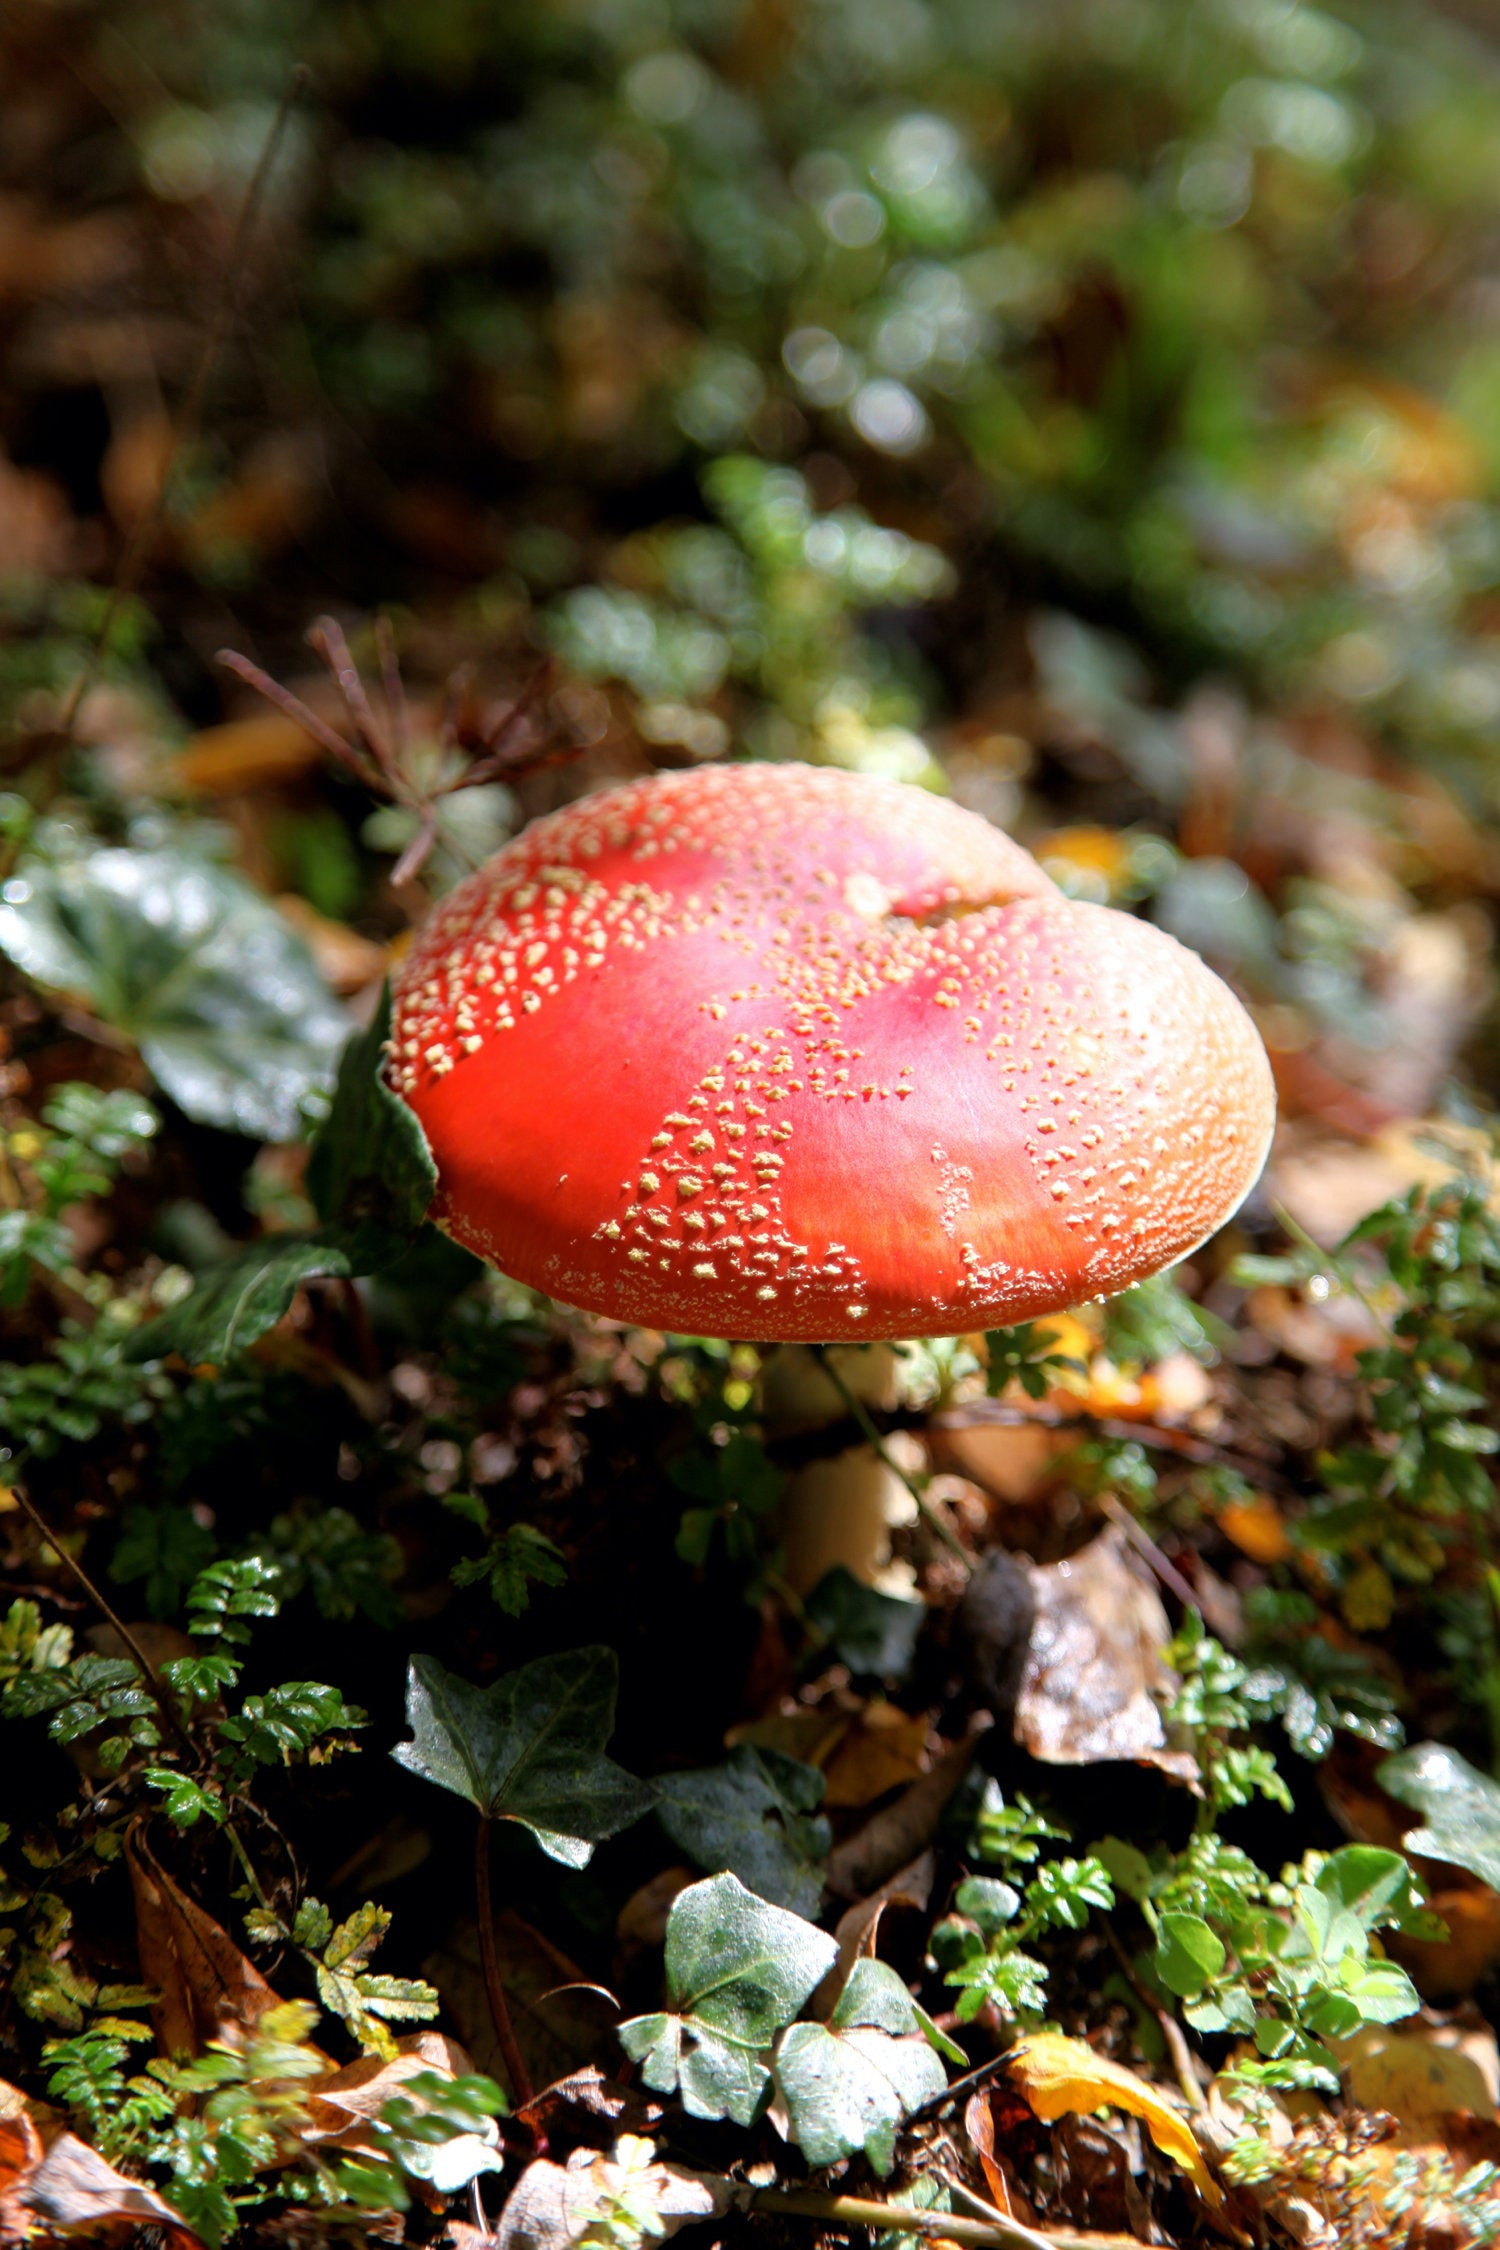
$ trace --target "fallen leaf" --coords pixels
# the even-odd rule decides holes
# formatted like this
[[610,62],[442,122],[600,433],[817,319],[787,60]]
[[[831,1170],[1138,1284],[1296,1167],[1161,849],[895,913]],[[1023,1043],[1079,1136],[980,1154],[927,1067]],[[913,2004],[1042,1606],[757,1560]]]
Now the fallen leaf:
[[1227,1503],[1217,1510],[1215,1521],[1228,1539],[1252,1560],[1266,1566],[1285,1560],[1291,1552],[1291,1544],[1280,1512],[1273,1501],[1261,1494],[1247,1500]]
[[1049,2124],[1066,2114],[1085,2115],[1103,2108],[1121,2109],[1141,2118],[1157,2147],[1186,2171],[1207,2203],[1216,2207],[1223,2195],[1208,2170],[1188,2119],[1163,2093],[1119,2064],[1101,2056],[1083,2042],[1054,2033],[1043,2033],[1021,2040],[1007,2059],[1008,2074],[1038,2117]]
[[964,2111],[964,2128],[979,2159],[992,2201],[1003,2214],[1011,2216],[1011,2202],[1008,2182],[997,2161],[994,2123],[989,2092],[984,2089],[970,2097]]
[[228,796],[246,793],[295,777],[317,766],[326,753],[297,721],[277,711],[265,711],[202,730],[176,756],[164,762],[155,778],[165,794]]
[[923,1853],[935,1834],[944,1808],[971,1765],[984,1727],[978,1726],[950,1748],[891,1805],[882,1809],[830,1854],[825,1869],[825,1886],[837,1897],[862,1899]]
[[607,2124],[630,2131],[640,2131],[656,2123],[662,2115],[662,2106],[607,2077],[597,2066],[589,2065],[541,2090],[515,2114],[555,2139],[561,2121],[569,2138],[578,2137],[579,2120]]
[[[1492,2119],[1496,2113],[1493,2079],[1450,2028],[1410,2019],[1398,2029],[1383,2025],[1365,2025],[1339,2048],[1339,2060],[1350,2099],[1362,2109],[1388,2112],[1399,2120],[1401,2137],[1411,2140],[1432,2138],[1436,2122],[1458,2111]],[[1489,2059],[1494,2062],[1494,2038],[1489,2035]]]
[[439,2032],[426,2030],[398,2039],[396,2055],[389,2059],[367,2054],[316,2083],[309,2095],[308,2122],[301,2135],[304,2140],[347,2147],[367,2144],[366,2126],[407,2080],[430,2071],[448,2079],[472,2073],[475,2064],[460,2044]]
[[43,2141],[18,2089],[0,2081],[0,2244],[24,2240],[30,2225],[17,2191],[23,2187],[42,2157]]
[[1160,1654],[1171,1634],[1161,1600],[1130,1564],[1123,1534],[1113,1525],[1071,1559],[1032,1572],[1036,1614],[1016,1709],[1015,1736],[1036,1759],[1054,1764],[1087,1764],[1116,1760],[1147,1760],[1178,1771],[1181,1761],[1168,1752],[1158,1699],[1169,1694],[1173,1679]]
[[689,2225],[722,2215],[731,2207],[731,2183],[658,2159],[653,2141],[623,2133],[607,2155],[584,2149],[575,2151],[564,2167],[543,2159],[531,2163],[504,2207],[494,2239],[496,2250],[567,2250],[598,2225],[601,2238],[620,2250],[647,2239],[660,2240]]
[[52,2236],[93,2230],[120,2222],[161,2228],[171,2242],[189,2250],[201,2250],[199,2238],[171,2206],[148,2187],[117,2172],[97,2152],[67,2132],[57,2138],[17,2192],[17,2200],[42,2223],[43,2229]]
[[926,1713],[908,1714],[895,1705],[874,1700],[857,1715],[824,1768],[826,1776],[825,1804],[831,1807],[857,1807],[871,1802],[896,1787],[912,1781],[921,1773],[930,1728]]
[[164,2052],[197,2054],[229,2025],[248,2028],[269,2008],[280,2004],[275,1993],[222,1927],[181,1890],[161,1866],[145,1841],[143,1824],[136,1821],[128,1834],[125,1853],[134,1895],[142,1981],[159,1989],[162,1997],[153,2011],[153,2023]]
[[274,902],[279,912],[305,942],[323,979],[335,993],[346,996],[365,989],[384,976],[389,966],[386,948],[322,914],[296,893],[277,894]]
[[[495,1917],[494,1932],[500,1978],[510,2001],[517,2040],[534,2084],[547,2085],[590,2063],[610,2066],[618,2057],[614,2012],[582,1985],[582,1971],[513,1910]],[[490,2015],[475,1923],[468,1921],[456,1926],[441,1948],[422,1963],[421,1974],[436,1986],[460,2037],[482,2071],[504,2074]]]

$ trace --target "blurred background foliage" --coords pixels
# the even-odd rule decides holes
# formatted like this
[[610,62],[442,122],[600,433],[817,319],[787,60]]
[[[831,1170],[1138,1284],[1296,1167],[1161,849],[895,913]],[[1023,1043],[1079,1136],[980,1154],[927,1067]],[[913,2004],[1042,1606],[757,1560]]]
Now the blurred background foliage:
[[[32,758],[97,622],[96,584],[153,501],[252,173],[295,65],[307,65],[197,425],[177,453],[137,612],[124,615],[79,730],[93,762],[54,758],[53,780],[129,814],[134,796],[229,799],[265,745],[218,764],[189,737],[230,710],[212,653],[229,640],[286,677],[312,613],[394,611],[409,671],[435,682],[462,661],[511,689],[552,650],[551,718],[582,757],[582,779],[739,751],[825,759],[943,787],[1032,840],[1070,888],[1145,908],[1234,974],[1258,1001],[1290,1111],[1360,1133],[1429,1109],[1464,1041],[1487,1072],[1484,973],[1500,791],[1500,71],[1482,28],[1425,6],[1271,0],[555,0],[519,9],[476,0],[21,1],[7,12],[7,148],[0,235],[0,516],[7,713]],[[379,938],[393,922],[373,872],[411,829],[348,798],[258,823],[250,872]],[[498,787],[450,802],[436,881],[502,840],[519,807]],[[523,791],[529,812],[580,777]]]

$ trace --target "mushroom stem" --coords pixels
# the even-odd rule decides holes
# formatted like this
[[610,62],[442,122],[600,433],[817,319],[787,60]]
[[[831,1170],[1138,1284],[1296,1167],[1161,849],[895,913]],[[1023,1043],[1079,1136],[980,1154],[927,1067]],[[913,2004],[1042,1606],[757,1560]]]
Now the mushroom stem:
[[922,1486],[894,1457],[864,1404],[848,1385],[825,1345],[814,1346],[820,1364],[839,1394],[847,1410],[880,1459],[907,1489],[928,1526],[969,1573],[973,1570],[972,1558],[950,1526],[928,1499]]
[[491,1820],[481,1815],[476,1832],[475,1861],[476,1903],[482,1970],[489,2007],[505,2073],[509,2080],[514,2108],[522,2110],[533,2100],[534,2091],[528,2070],[517,2041],[499,1969],[494,1927],[489,1860]]

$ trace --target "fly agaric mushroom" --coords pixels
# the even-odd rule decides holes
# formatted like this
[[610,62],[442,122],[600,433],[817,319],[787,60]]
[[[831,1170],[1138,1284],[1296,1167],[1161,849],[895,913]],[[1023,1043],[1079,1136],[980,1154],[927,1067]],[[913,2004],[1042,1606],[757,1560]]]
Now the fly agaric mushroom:
[[1274,1118],[1271,1076],[1255,1027],[1224,983],[1174,939],[1124,913],[1066,899],[1024,850],[980,818],[908,785],[790,764],[750,764],[659,776],[592,796],[537,822],[456,890],[419,935],[396,991],[389,1078],[425,1126],[439,1173],[433,1216],[456,1240],[513,1277],[586,1309],[665,1330],[770,1339],[909,1338],[1011,1323],[1115,1291],[1180,1259],[1229,1218],[1259,1175]]

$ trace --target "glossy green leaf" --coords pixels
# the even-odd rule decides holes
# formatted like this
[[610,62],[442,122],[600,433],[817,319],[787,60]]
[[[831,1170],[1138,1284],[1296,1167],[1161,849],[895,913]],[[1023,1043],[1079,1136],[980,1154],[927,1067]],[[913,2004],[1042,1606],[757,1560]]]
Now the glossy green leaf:
[[618,1681],[618,1661],[610,1648],[591,1647],[539,1659],[481,1689],[470,1686],[429,1656],[413,1659],[408,1674],[407,1719],[415,1738],[391,1753],[408,1770],[464,1797],[486,1818],[512,1820],[529,1827],[548,1856],[576,1869],[587,1865],[595,1844],[642,1817],[654,1801],[654,1792],[603,1754],[613,1728]]
[[831,1825],[818,1812],[824,1793],[824,1776],[816,1769],[773,1750],[740,1745],[717,1767],[664,1775],[657,1779],[658,1815],[669,1837],[687,1856],[709,1872],[730,1871],[760,1896],[800,1914],[816,1914],[823,1892],[823,1868],[831,1843]]
[[208,1268],[197,1277],[190,1294],[136,1332],[126,1346],[126,1357],[136,1363],[176,1356],[191,1364],[222,1366],[256,1342],[286,1314],[300,1285],[313,1278],[346,1277],[355,1271],[348,1250],[330,1230],[324,1233],[267,1235],[229,1259]]
[[906,2116],[945,2089],[947,2080],[942,2063],[923,2034],[909,1994],[893,1968],[874,1959],[857,1960],[828,2024],[794,2023],[776,2049],[775,2076],[799,2145],[809,2163],[821,2167],[862,2151],[882,2177],[893,2164],[896,2131]]
[[642,2064],[643,2083],[656,2092],[679,2093],[690,2115],[750,2124],[770,2092],[769,2050],[778,2034],[794,2017],[838,1956],[834,1939],[801,1918],[753,1895],[732,1874],[722,1874],[680,1892],[669,1915],[665,1949],[666,2009],[623,2023],[619,2035],[628,2055]]
[[361,1236],[370,1230],[376,1264],[389,1262],[382,1238],[410,1236],[423,1224],[437,1184],[437,1171],[423,1129],[413,1111],[384,1083],[384,1049],[390,1033],[391,997],[387,982],[371,1025],[350,1037],[340,1060],[331,1110],[314,1138],[307,1171],[307,1187],[321,1219]]
[[1183,1999],[1194,1999],[1223,1971],[1227,1957],[1226,1948],[1207,1922],[1197,1915],[1184,1912],[1166,1912],[1161,1915],[1155,1961],[1156,1972],[1169,1991]]
[[911,1667],[918,1637],[928,1613],[923,1602],[890,1597],[861,1582],[844,1565],[837,1565],[823,1576],[807,1597],[804,1610],[806,1620],[824,1636],[830,1651],[856,1675],[892,1682],[903,1680]]
[[107,1023],[133,1039],[163,1090],[193,1119],[272,1141],[296,1137],[306,1097],[329,1082],[348,1019],[320,977],[309,951],[268,900],[233,870],[175,845],[151,850],[102,848],[54,863],[31,861],[7,883],[0,904],[0,949],[35,982],[51,990],[77,994]]

